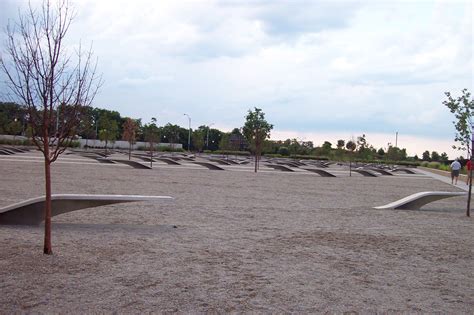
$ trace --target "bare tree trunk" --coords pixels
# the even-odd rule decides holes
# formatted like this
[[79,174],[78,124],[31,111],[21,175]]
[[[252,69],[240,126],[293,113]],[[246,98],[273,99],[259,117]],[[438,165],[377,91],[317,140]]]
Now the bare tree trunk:
[[255,154],[255,160],[254,164],[255,164],[254,172],[257,173],[257,170],[258,166],[257,168],[258,160],[258,151],[256,147]]
[[153,144],[151,141],[150,146],[150,168],[152,168],[153,164]]
[[44,248],[44,254],[52,255],[51,229],[51,191],[52,193],[51,186],[51,174],[50,170],[51,166],[49,154],[49,141],[48,137],[45,137],[45,144],[44,148],[45,148],[44,154],[45,158],[44,162],[45,164],[45,188],[46,192],[45,211],[45,227]]
[[131,160],[131,154],[132,146],[131,142],[129,142],[129,160]]
[[469,217],[470,217],[470,205],[471,201],[472,183],[472,177],[473,173],[472,168],[472,163],[473,159],[471,157],[471,168],[469,172],[469,185],[468,198],[467,205],[466,216]]

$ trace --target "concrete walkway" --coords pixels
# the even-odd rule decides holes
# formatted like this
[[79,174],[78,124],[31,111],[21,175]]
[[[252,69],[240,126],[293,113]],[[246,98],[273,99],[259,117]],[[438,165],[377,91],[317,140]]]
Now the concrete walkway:
[[[419,168],[417,168],[417,171],[423,174],[451,185],[451,178],[449,173],[447,171],[447,176],[434,173],[425,169]],[[469,190],[469,186],[465,184],[465,176],[460,176],[458,180],[458,181],[457,185],[452,185],[464,191],[468,191]]]

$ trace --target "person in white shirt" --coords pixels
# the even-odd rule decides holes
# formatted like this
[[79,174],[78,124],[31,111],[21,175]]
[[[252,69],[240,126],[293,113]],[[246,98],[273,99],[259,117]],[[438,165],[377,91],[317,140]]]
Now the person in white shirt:
[[451,168],[451,174],[452,183],[453,185],[453,181],[456,186],[458,179],[460,170],[462,166],[461,165],[457,158],[456,160],[452,162],[450,166]]

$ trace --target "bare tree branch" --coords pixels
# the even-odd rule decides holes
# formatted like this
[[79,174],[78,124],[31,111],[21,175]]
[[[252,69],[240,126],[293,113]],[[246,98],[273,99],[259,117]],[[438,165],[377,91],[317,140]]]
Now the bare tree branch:
[[[43,154],[45,161],[46,193],[47,197],[46,221],[45,228],[48,224],[48,212],[51,206],[48,199],[51,195],[50,166],[73,140],[81,120],[81,107],[90,105],[102,83],[102,77],[97,74],[97,60],[93,61],[92,44],[87,51],[83,51],[81,44],[75,54],[71,54],[65,49],[64,41],[74,17],[74,12],[69,4],[68,0],[53,1],[43,0],[41,8],[36,10],[31,3],[24,14],[19,14],[18,23],[8,25],[6,31],[7,39],[5,47],[5,55],[0,55],[0,68],[6,75],[9,92],[17,103],[25,105],[27,111],[28,123],[31,127],[33,132],[32,138],[33,142]],[[47,243],[45,235],[45,253],[51,253],[50,247]]]

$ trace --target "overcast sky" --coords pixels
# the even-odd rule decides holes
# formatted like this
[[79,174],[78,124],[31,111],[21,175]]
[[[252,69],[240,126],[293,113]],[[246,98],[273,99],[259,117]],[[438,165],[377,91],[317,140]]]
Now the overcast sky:
[[[72,2],[77,13],[68,38],[69,45],[92,42],[105,83],[93,106],[119,111],[124,116],[143,119],[145,123],[155,116],[161,126],[168,122],[187,127],[189,122],[184,113],[192,117],[192,128],[213,123],[213,127],[227,131],[243,125],[247,110],[256,106],[263,109],[269,122],[274,125],[272,139],[295,138],[306,141],[313,140],[316,146],[327,140],[335,144],[338,139],[349,140],[365,133],[368,143],[378,148],[396,143],[395,134],[399,132],[398,145],[419,156],[425,150],[447,152],[452,158],[461,154],[450,149],[454,138],[453,115],[442,104],[447,90],[458,97],[464,87],[473,92],[473,1],[430,1],[426,0],[400,1],[227,1],[77,0]],[[0,0],[0,22],[4,27],[10,18],[16,19],[18,8],[27,3],[22,0]]]

